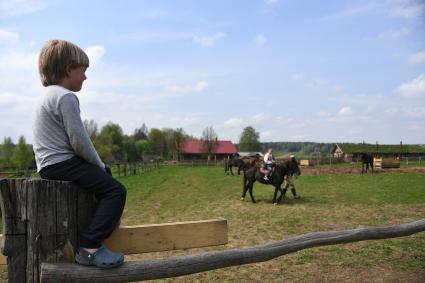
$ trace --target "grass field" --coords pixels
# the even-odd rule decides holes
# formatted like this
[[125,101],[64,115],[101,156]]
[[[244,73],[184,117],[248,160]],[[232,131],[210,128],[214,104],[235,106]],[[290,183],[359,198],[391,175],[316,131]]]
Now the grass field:
[[[396,173],[390,174],[301,176],[295,180],[301,199],[295,201],[289,193],[286,199],[278,206],[272,206],[273,187],[255,183],[254,194],[258,203],[252,204],[249,197],[244,202],[240,200],[242,185],[242,176],[226,176],[221,167],[178,167],[168,166],[142,175],[121,177],[120,181],[128,187],[128,197],[123,219],[123,225],[131,225],[207,219],[222,217],[228,219],[229,231],[229,242],[226,246],[128,256],[128,260],[137,260],[149,258],[159,258],[211,250],[251,246],[316,231],[338,230],[370,226],[397,224],[425,218],[425,175],[417,173]],[[425,232],[414,236],[388,240],[374,241],[309,249],[275,259],[267,262],[218,270],[176,278],[161,280],[157,282],[425,282]]]
[[[297,188],[302,198],[296,201],[289,196],[281,205],[276,207],[271,204],[273,190],[271,186],[255,184],[254,194],[258,203],[253,205],[248,197],[244,203],[240,199],[242,183],[242,176],[225,176],[221,167],[164,167],[157,171],[150,172],[146,175],[121,178],[122,182],[128,187],[128,199],[124,215],[124,224],[132,225],[137,224],[196,220],[220,217],[228,218],[229,230],[229,245],[218,249],[241,247],[260,244],[310,232],[356,228],[363,226],[388,225],[412,221],[425,217],[425,175],[412,173],[398,174],[301,176],[296,180]],[[414,236],[389,240],[367,242],[310,249],[264,263],[235,267],[167,280],[163,281],[194,282],[212,281],[217,282],[241,281],[247,282],[424,282],[425,274],[425,234],[419,234]],[[214,248],[150,254],[130,257],[132,259],[157,258],[215,249]]]

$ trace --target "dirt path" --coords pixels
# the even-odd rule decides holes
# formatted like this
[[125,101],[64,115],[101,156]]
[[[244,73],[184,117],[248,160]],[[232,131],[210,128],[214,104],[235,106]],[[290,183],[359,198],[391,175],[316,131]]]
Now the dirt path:
[[[302,175],[323,175],[344,174],[361,174],[361,168],[336,166],[334,167],[324,166],[320,166],[316,167],[301,167]],[[425,173],[425,167],[411,167],[407,168],[401,168],[381,169],[377,169],[373,172],[379,174],[384,173]]]

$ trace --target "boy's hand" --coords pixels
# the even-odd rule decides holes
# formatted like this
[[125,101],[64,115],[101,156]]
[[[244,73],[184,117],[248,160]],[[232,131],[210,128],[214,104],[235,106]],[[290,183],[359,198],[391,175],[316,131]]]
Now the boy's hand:
[[106,173],[108,173],[111,177],[112,175],[111,169],[107,166],[105,164],[105,169]]

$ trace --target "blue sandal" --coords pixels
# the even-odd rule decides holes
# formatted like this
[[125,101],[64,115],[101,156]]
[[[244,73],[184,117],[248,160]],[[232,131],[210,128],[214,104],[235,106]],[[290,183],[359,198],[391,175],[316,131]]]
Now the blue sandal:
[[90,253],[85,250],[81,248],[79,250],[75,257],[76,263],[86,266],[96,266],[100,268],[112,268],[120,266],[124,261],[124,257],[123,253],[117,252],[116,253],[109,250],[103,245],[94,253]]

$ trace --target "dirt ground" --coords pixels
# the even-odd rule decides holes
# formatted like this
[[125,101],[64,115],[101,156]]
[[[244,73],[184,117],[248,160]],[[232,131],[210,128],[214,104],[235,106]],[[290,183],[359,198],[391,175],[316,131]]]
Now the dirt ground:
[[[308,167],[301,167],[302,175],[323,175],[344,174],[361,174],[361,168],[354,167],[336,166],[332,167],[326,166],[312,166]],[[407,167],[405,168],[399,168],[379,169],[375,169],[373,173],[381,174],[382,173],[425,173],[425,167]]]

